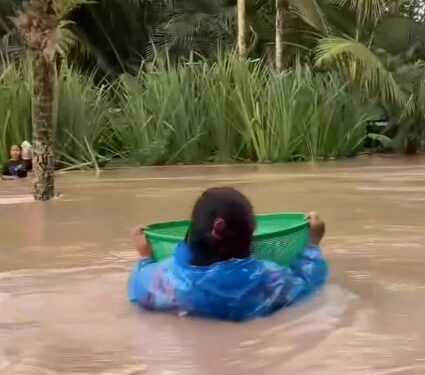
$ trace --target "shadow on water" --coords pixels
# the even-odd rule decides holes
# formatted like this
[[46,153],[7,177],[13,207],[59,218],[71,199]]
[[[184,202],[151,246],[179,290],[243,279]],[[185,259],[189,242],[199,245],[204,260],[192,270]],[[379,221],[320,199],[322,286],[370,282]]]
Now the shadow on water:
[[[98,179],[87,173],[75,173],[58,176],[58,186],[63,198],[44,204],[32,202],[29,188],[24,182],[0,184],[0,374],[111,374],[200,375],[204,374],[379,375],[401,374],[414,375],[425,374],[425,275],[425,214],[425,159],[386,158],[314,164],[295,164],[279,166],[236,166],[174,167],[107,170]],[[126,301],[126,278],[135,256],[129,233],[135,224],[186,217],[196,196],[204,189],[214,185],[234,185],[251,198],[258,212],[318,210],[327,221],[329,230],[324,246],[332,269],[330,282],[317,296],[299,305],[280,312],[269,318],[240,325],[140,312]]]

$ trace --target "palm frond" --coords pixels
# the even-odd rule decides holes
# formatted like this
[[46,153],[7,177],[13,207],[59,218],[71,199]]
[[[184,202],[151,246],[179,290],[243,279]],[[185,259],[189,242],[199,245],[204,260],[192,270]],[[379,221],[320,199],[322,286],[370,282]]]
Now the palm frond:
[[328,37],[319,41],[316,51],[316,64],[319,66],[330,65],[336,68],[350,80],[357,83],[367,96],[372,97],[379,97],[384,103],[397,105],[403,108],[408,102],[408,98],[406,94],[400,87],[396,81],[392,73],[388,71],[377,56],[371,50],[361,43],[354,40],[340,37]]
[[416,110],[417,114],[422,117],[425,113],[425,62],[419,62],[412,64],[401,64],[398,68],[395,73],[397,80],[402,86],[412,97]]
[[91,4],[92,4],[96,1],[90,0],[57,0],[55,1],[54,2],[54,8],[55,12],[59,19],[63,19],[66,17],[75,10],[81,6]]
[[331,0],[331,2],[337,6],[342,8],[347,7],[355,13],[359,24],[363,24],[367,22],[374,21],[381,18],[383,14],[387,8],[387,0]]
[[297,16],[301,19],[307,24],[320,32],[325,35],[330,32],[331,28],[328,22],[324,13],[324,5],[318,0],[293,0],[290,2],[291,8],[291,12]]
[[207,0],[196,1],[190,0],[179,0],[167,8],[162,10],[162,16],[157,25],[154,27],[151,39],[152,43],[147,46],[146,53],[146,58],[151,61],[154,56],[165,54],[182,55],[188,55],[194,52],[204,56],[209,56],[214,55],[216,51],[227,45],[230,45],[233,40],[234,24],[233,26],[235,10],[234,6],[227,6],[223,0],[215,0],[211,1]]
[[56,46],[56,50],[59,55],[63,57],[66,57],[69,51],[78,44],[78,40],[74,33],[69,28],[72,22],[68,21],[61,21],[56,31],[56,39],[57,41]]

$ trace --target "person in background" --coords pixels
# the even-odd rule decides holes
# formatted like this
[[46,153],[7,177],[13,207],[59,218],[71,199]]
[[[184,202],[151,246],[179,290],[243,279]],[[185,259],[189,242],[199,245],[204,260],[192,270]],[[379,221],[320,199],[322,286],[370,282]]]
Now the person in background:
[[25,162],[22,157],[22,150],[21,145],[15,144],[10,147],[10,158],[3,168],[2,177],[3,180],[12,180],[27,177],[28,171],[28,166],[29,168],[28,162]]

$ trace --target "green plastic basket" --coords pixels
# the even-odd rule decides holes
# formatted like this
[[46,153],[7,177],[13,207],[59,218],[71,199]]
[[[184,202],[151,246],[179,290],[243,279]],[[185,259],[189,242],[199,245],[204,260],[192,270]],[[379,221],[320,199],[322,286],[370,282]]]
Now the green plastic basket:
[[[288,265],[304,248],[308,242],[309,228],[308,221],[306,215],[302,213],[273,213],[275,214],[256,215],[257,229],[254,235],[253,254],[256,259],[273,261],[281,265]],[[191,221],[185,220],[180,221],[166,222],[149,225],[145,233],[148,242],[157,261],[171,256],[178,242],[183,241]]]

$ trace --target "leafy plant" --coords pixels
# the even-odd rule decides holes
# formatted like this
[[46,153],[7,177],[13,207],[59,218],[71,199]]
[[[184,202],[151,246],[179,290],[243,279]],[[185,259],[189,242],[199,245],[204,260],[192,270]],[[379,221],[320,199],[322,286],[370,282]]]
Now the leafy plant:
[[315,74],[307,68],[300,67],[296,70],[280,74],[265,68],[255,62],[245,63],[231,57],[211,65],[204,63],[189,64],[164,72],[151,71],[139,78],[127,77],[122,81],[118,93],[120,110],[114,114],[114,118],[111,122],[120,146],[128,159],[145,164],[163,163],[242,160],[260,162],[278,162],[294,160],[311,160],[354,155],[359,150],[366,135],[365,125],[375,117],[375,112],[349,91],[347,85],[335,75]]
[[4,161],[8,158],[10,145],[16,143],[20,144],[22,141],[31,139],[31,88],[32,82],[29,70],[25,68],[25,64],[16,65],[9,64],[4,60],[0,65],[0,157],[0,161]]

